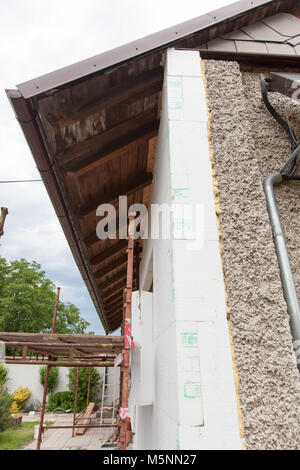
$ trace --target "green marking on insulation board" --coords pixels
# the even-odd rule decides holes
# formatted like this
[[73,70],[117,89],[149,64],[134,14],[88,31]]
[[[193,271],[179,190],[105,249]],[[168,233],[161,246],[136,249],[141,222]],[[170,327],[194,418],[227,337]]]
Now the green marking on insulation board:
[[177,78],[178,79],[172,78],[169,77],[168,80],[168,86],[178,88],[182,88],[182,80]]
[[178,232],[179,231],[188,230],[186,231],[191,231],[193,227],[192,226],[192,221],[189,219],[185,219],[181,217],[177,218],[174,218],[173,221],[173,229]]
[[180,443],[178,438],[176,441],[176,450],[180,450]]
[[176,101],[169,101],[168,107],[169,109],[178,110],[183,110],[183,100],[178,100]]
[[187,381],[184,385],[184,396],[187,398],[191,399],[195,399],[201,397],[201,384],[202,383],[198,382]]
[[198,346],[198,337],[197,333],[181,333],[181,343],[184,348],[197,348]]
[[181,188],[173,188],[173,193],[175,198],[179,197],[184,198],[188,198],[188,191],[189,189],[185,187]]
[[172,248],[170,254],[170,259],[172,265],[174,262],[174,251]]

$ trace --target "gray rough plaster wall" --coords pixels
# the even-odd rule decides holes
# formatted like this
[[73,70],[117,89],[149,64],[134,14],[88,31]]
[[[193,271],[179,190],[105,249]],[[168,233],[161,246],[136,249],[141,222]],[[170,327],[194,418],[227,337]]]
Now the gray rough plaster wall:
[[[220,217],[222,234],[224,270],[228,295],[239,382],[239,391],[245,430],[245,441],[248,449],[300,449],[300,382],[294,353],[288,315],[283,295],[278,267],[262,184],[263,178],[276,169],[287,159],[290,149],[288,138],[285,133],[261,104],[260,95],[259,72],[241,72],[237,63],[207,60],[205,64],[209,105],[211,116],[211,141],[214,153],[216,176],[219,184],[222,213]],[[282,215],[298,289],[300,292],[300,267],[298,262],[300,251],[300,184],[288,182],[277,190],[280,211]],[[276,94],[271,99],[281,113],[286,102],[293,123],[297,120],[296,132],[300,139],[300,119],[298,105],[292,105],[291,101]]]

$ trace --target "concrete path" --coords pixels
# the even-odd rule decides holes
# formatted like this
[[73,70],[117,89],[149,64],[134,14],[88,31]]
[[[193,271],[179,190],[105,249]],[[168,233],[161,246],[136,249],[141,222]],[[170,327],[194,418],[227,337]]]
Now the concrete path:
[[[115,428],[104,428],[100,429],[96,428],[86,430],[85,435],[72,437],[72,429],[49,429],[45,431],[41,447],[42,450],[101,450],[102,445],[106,443],[109,438],[113,433]],[[62,425],[64,424],[68,425],[72,424],[73,417],[70,415],[54,415],[46,412],[45,421],[51,421],[52,419],[56,419],[55,425]],[[36,440],[34,440],[23,449],[26,450],[35,450],[36,446]],[[33,421],[37,421],[37,415]]]

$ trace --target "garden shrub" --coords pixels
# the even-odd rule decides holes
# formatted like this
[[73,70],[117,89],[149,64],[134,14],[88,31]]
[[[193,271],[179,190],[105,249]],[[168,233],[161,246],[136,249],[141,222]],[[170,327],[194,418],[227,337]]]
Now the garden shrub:
[[0,392],[4,391],[5,387],[6,384],[9,379],[8,374],[8,369],[1,364],[0,365]]
[[[78,388],[77,411],[79,412],[83,410],[86,406],[87,394],[88,390],[88,386],[89,368],[79,368],[79,384]],[[90,394],[89,402],[94,402],[96,392],[100,384],[100,376],[95,368],[92,368],[91,371]],[[68,376],[69,380],[69,390],[75,397],[75,393],[77,374],[77,368],[70,368]]]
[[1,393],[0,391],[0,432],[4,431],[4,430],[10,426],[11,422],[11,418],[10,409],[12,402],[12,397],[6,391],[2,391]]
[[21,386],[13,392],[13,402],[11,406],[11,413],[16,413],[20,412],[23,408],[27,399],[31,396],[32,392],[31,391],[28,387],[21,387]]
[[[59,382],[59,368],[57,367],[51,367],[50,369],[48,381],[48,390],[50,394],[52,394],[57,386]],[[43,387],[44,387],[47,368],[47,366],[42,366],[40,369],[40,382]]]
[[58,392],[50,396],[47,405],[47,411],[52,412],[56,409],[60,408],[64,410],[72,409],[73,411],[74,405],[74,396],[71,392],[65,391],[63,392]]

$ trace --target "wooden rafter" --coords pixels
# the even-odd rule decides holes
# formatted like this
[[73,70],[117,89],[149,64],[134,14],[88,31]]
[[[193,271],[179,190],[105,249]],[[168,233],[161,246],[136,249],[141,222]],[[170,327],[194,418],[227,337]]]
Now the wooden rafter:
[[105,200],[99,201],[100,200],[90,202],[79,210],[76,215],[79,217],[83,217],[87,216],[92,213],[95,212],[100,204],[109,203],[111,204],[116,203],[120,195],[129,195],[138,191],[152,184],[153,175],[150,173],[146,173],[135,177],[137,178],[133,181],[106,195],[105,196]]
[[121,291],[114,296],[107,300],[104,304],[104,308],[110,308],[112,303],[118,302],[116,301],[122,302],[123,298],[123,291]]
[[98,285],[100,289],[104,290],[109,287],[111,286],[125,277],[126,277],[127,271],[127,269],[126,268],[121,270],[114,275],[109,278],[104,282],[99,282]]
[[118,292],[120,289],[125,288],[126,282],[125,283],[123,278],[122,280],[117,283],[112,287],[109,287],[109,286],[105,289],[101,290],[102,293],[103,291],[103,295],[108,297],[115,292]]
[[117,309],[112,310],[114,311],[108,311],[106,312],[107,316],[110,320],[115,319],[116,317],[121,315],[122,313],[122,306],[121,306]]
[[83,155],[78,158],[71,161],[63,167],[69,177],[77,177],[107,163],[113,159],[119,157],[123,154],[129,152],[144,142],[149,140],[158,134],[159,122],[160,121],[156,120],[151,122],[145,126],[134,131],[125,136],[123,136],[100,149],[95,153],[89,156]]
[[68,109],[68,111],[63,113],[63,116],[53,114],[47,117],[51,123],[57,122],[62,126],[66,126],[76,121],[85,119],[89,116],[102,110],[102,109],[114,106],[128,100],[137,95],[141,97],[145,97],[150,93],[158,92],[161,88],[163,77],[163,68],[159,66],[159,68],[140,75],[121,84],[104,90],[104,91],[99,97],[94,97],[92,101],[87,102],[82,105],[76,105]]
[[[113,288],[109,289],[104,292],[104,296],[107,300],[108,299],[114,295],[120,292],[123,292],[126,286],[126,283],[122,282],[123,283],[119,282],[121,283],[115,285]],[[136,283],[136,280],[134,278],[133,282],[135,286]]]
[[[96,244],[98,242],[102,240],[98,238],[96,231],[94,231],[94,232],[86,237],[84,241],[88,246],[92,246]],[[122,219],[117,218],[116,221],[116,236],[118,239],[119,233],[119,229],[122,228],[127,227],[127,220],[126,218]],[[113,232],[108,230],[108,235],[111,235],[112,233]],[[121,222],[121,226],[120,224]]]
[[65,151],[58,153],[56,157],[59,164],[65,168],[69,162],[75,160],[84,155],[95,154],[96,149],[98,151],[105,146],[110,144],[117,139],[124,137],[130,133],[135,131],[140,128],[157,121],[156,111],[151,109],[149,111],[140,113],[130,119],[128,119],[110,128],[105,131],[94,136],[82,142],[80,142]]
[[105,306],[105,311],[110,311],[121,306],[122,308],[122,297],[120,297],[120,298],[116,300],[116,301],[109,304]]
[[106,292],[104,296],[103,296],[108,303],[109,301],[109,300],[117,294],[123,293],[124,289],[125,286],[123,285],[124,286],[120,287],[114,291],[110,292],[111,293],[107,292]]
[[91,265],[98,265],[106,261],[112,257],[116,255],[125,250],[127,245],[127,241],[125,240],[121,240],[116,243],[110,247],[100,253],[94,257],[90,260]]
[[127,260],[127,256],[123,255],[103,268],[99,269],[95,274],[95,278],[99,279],[103,279],[104,278],[109,274],[113,274],[114,271],[120,268],[126,264]]

